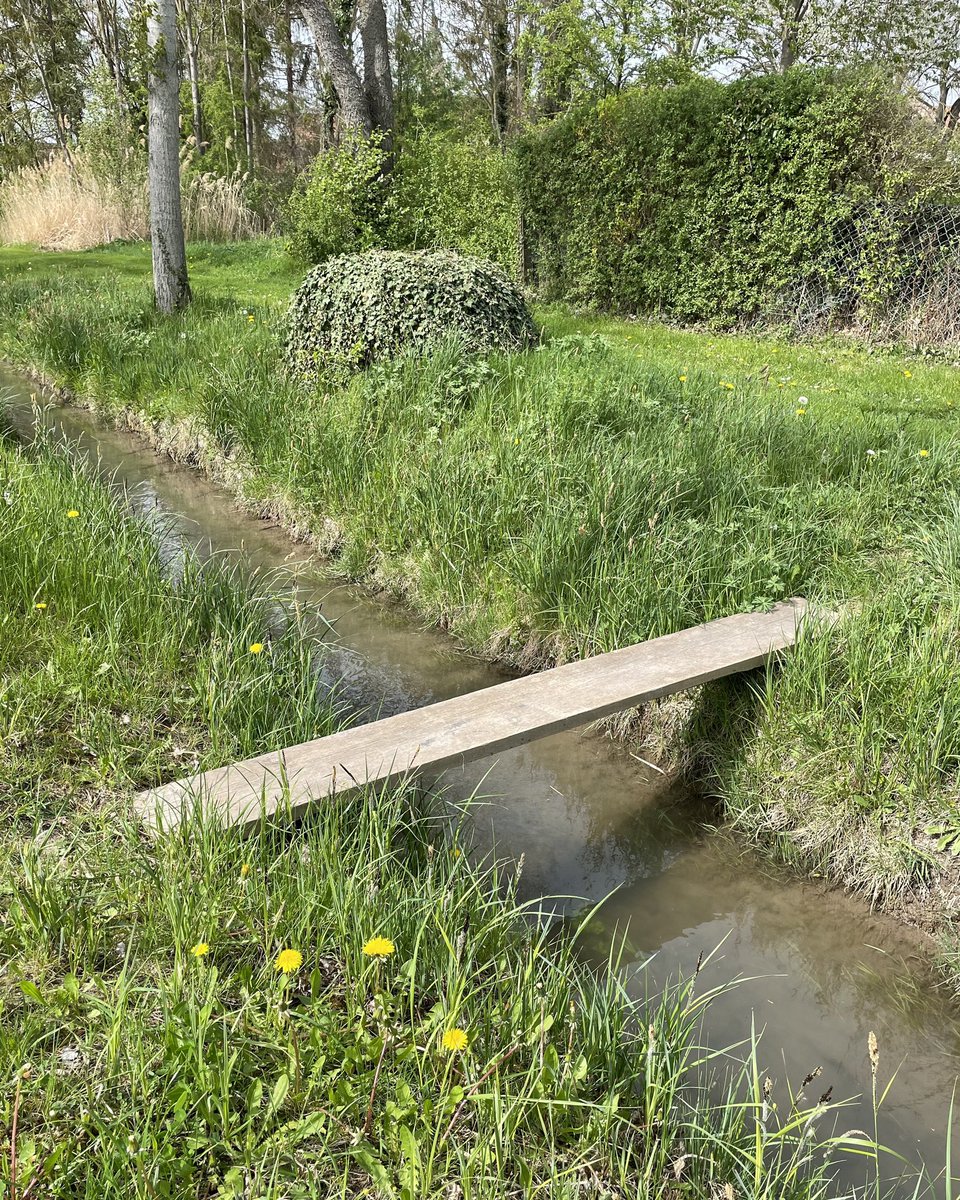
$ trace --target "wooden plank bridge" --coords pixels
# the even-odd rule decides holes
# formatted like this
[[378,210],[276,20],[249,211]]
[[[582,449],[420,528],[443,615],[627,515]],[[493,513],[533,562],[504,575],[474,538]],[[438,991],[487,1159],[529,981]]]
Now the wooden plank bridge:
[[442,772],[555,733],[588,724],[616,712],[761,665],[795,643],[807,605],[796,598],[763,613],[737,614],[626,648],[520,678],[178,781],[139,796],[136,803],[145,822],[155,829],[171,828],[197,803],[224,824],[248,824],[277,812],[296,818],[317,800],[368,786],[380,785],[415,773],[437,778]]

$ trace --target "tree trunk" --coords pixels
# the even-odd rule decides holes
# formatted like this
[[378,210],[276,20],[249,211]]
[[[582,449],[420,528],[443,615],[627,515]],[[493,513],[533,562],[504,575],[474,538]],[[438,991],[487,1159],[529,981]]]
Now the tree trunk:
[[26,5],[22,11],[23,26],[27,34],[27,43],[32,53],[33,60],[47,103],[54,130],[54,135],[68,165],[73,165],[67,134],[68,124],[64,113],[59,106],[49,83],[48,73],[45,68],[45,58],[34,36],[34,29],[30,7]]
[[198,153],[202,154],[204,149],[202,105],[200,92],[198,31],[194,28],[193,17],[189,0],[185,0],[183,7],[183,25],[188,75],[190,84],[193,132]]
[[241,0],[240,6],[241,24],[242,88],[246,166],[247,171],[253,173],[255,169],[254,119],[252,108],[252,71],[250,59],[247,5],[246,0]]
[[148,96],[148,166],[151,236],[154,284],[157,305],[162,312],[169,313],[188,304],[191,298],[187,272],[182,215],[179,164],[179,110],[176,19],[175,0],[153,0],[147,12],[147,38],[149,49]]
[[388,25],[383,0],[361,0],[360,15],[360,30],[364,61],[364,89],[372,126],[382,134],[382,145],[388,160],[392,149],[392,138],[394,126],[394,89],[390,55]]
[[509,119],[509,61],[510,57],[508,20],[505,7],[500,0],[493,0],[490,9],[490,36],[492,111],[494,131],[501,145],[505,142]]
[[779,67],[781,72],[785,72],[795,65],[799,52],[801,24],[809,9],[809,0],[787,0],[782,32]]
[[220,0],[221,23],[223,34],[223,57],[230,95],[233,132],[230,148],[234,150],[239,162],[239,153],[237,149],[239,133],[238,117],[233,73],[231,63],[231,48],[227,14],[226,0]]
[[286,96],[285,103],[289,152],[293,163],[297,165],[297,116],[293,33],[290,0],[284,0],[283,50],[285,67],[285,78]]
[[122,78],[122,67],[118,39],[112,30],[116,20],[116,13],[111,14],[104,0],[97,0],[95,14],[91,15],[88,26],[94,42],[102,56],[114,87],[118,106],[118,112],[123,113],[126,109]]
[[344,44],[332,14],[325,0],[301,0],[301,11],[305,22],[312,34],[323,70],[329,75],[338,98],[343,126],[366,137],[372,132],[373,122],[367,98],[357,70]]
[[935,119],[937,124],[942,125],[945,123],[947,111],[947,104],[949,93],[948,83],[945,70],[941,70],[938,83],[938,101],[935,114]]

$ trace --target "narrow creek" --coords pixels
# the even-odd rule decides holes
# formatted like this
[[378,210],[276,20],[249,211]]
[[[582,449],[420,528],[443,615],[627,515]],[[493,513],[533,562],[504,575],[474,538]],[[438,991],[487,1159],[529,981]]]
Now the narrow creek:
[[[934,990],[930,970],[911,935],[851,897],[778,871],[705,829],[701,812],[660,775],[608,740],[586,733],[567,733],[504,754],[446,782],[454,798],[479,789],[485,800],[475,813],[479,839],[505,856],[524,857],[523,890],[526,895],[563,896],[571,911],[609,895],[597,918],[594,952],[602,962],[610,935],[628,926],[630,954],[647,966],[648,989],[694,970],[700,955],[716,951],[704,970],[704,987],[743,980],[709,1009],[706,1034],[716,1047],[748,1037],[752,1018],[762,1035],[761,1066],[776,1082],[775,1099],[787,1108],[787,1082],[795,1091],[806,1074],[821,1066],[824,1072],[809,1091],[833,1089],[834,1099],[870,1095],[867,1034],[874,1029],[880,1043],[882,1084],[899,1067],[899,1074],[880,1113],[880,1141],[914,1164],[925,1161],[932,1176],[943,1169],[948,1106],[960,1068],[960,1011]],[[207,553],[232,555],[254,570],[288,570],[303,601],[318,605],[335,630],[327,669],[352,707],[384,715],[499,683],[505,676],[494,667],[465,654],[443,633],[420,628],[409,613],[327,574],[323,563],[278,527],[237,510],[227,492],[80,409],[47,408],[43,422],[85,451],[127,492],[132,508],[157,520],[165,535]],[[27,441],[34,431],[33,387],[0,367],[0,402],[9,431]],[[841,1114],[837,1127],[873,1130],[870,1105],[858,1103]],[[900,1173],[891,1159],[885,1173]]]

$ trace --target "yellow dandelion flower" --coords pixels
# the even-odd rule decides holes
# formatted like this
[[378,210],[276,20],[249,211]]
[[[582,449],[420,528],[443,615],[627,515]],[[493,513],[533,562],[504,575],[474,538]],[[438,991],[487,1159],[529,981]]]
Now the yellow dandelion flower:
[[682,374],[678,376],[678,378],[681,383],[685,383],[687,380],[687,375],[683,374]]
[[912,372],[908,370],[904,370],[903,372],[903,376],[907,379],[913,378],[912,377]]
[[799,408],[795,410],[797,416],[802,416],[806,414],[806,408]]
[[34,608],[40,611],[45,610],[48,606],[46,602],[40,601],[34,604]]
[[930,451],[927,449],[921,449],[919,452],[919,457],[924,458],[929,457]]
[[252,323],[255,321],[255,317],[253,315],[249,315],[247,318],[248,323]]
[[469,1040],[467,1033],[463,1029],[454,1027],[444,1032],[441,1039],[441,1044],[444,1050],[455,1053],[463,1051],[467,1048]]
[[285,949],[280,952],[275,961],[275,969],[286,974],[297,971],[302,966],[303,958],[302,953],[294,949]]
[[77,519],[80,515],[79,510],[72,509],[67,511],[66,515],[68,519]]
[[395,949],[394,943],[389,939],[384,937],[376,937],[367,941],[362,948],[362,953],[369,957],[381,958],[390,956],[394,953]]
[[246,862],[241,865],[240,872],[240,879],[246,879],[249,874],[250,870],[250,864]]
[[249,646],[249,653],[255,655],[261,654],[265,648],[264,643],[256,642]]
[[210,948],[208,944],[204,942],[200,942],[191,947],[191,954],[198,959],[206,956],[209,952]]

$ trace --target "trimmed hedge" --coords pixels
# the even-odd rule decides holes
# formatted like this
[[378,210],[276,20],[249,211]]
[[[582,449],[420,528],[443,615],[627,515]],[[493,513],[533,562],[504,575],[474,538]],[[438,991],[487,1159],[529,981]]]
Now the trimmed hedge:
[[409,351],[422,352],[445,339],[457,339],[469,352],[521,349],[533,345],[539,334],[520,290],[494,264],[448,252],[375,251],[331,258],[311,270],[295,295],[290,311],[286,351],[287,363],[296,373],[312,376],[329,367],[357,369]]
[[519,184],[530,250],[539,284],[549,294],[612,309],[728,322],[773,315],[790,319],[804,303],[829,316],[840,307],[878,310],[894,296],[904,267],[889,249],[900,241],[899,215],[956,191],[959,172],[945,147],[886,82],[872,73],[796,69],[783,75],[724,83],[695,77],[677,86],[639,88],[575,111],[523,137],[518,148]]

